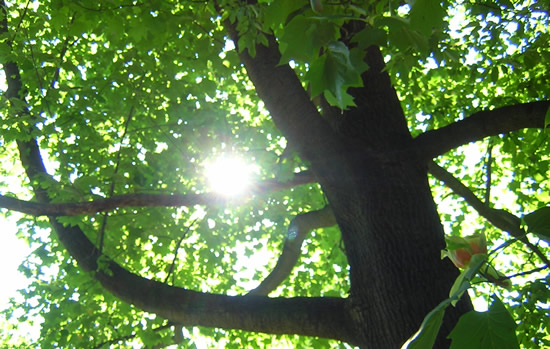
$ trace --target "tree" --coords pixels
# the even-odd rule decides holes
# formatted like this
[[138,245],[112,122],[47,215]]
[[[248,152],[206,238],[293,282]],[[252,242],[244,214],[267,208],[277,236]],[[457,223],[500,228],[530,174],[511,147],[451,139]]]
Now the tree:
[[[272,333],[298,347],[344,346],[343,342],[361,347],[398,348],[424,325],[416,343],[442,348],[468,344],[469,329],[492,323],[479,342],[501,347],[498,338],[510,347],[549,345],[548,322],[544,308],[550,294],[548,274],[548,194],[549,162],[547,125],[550,119],[548,4],[542,1],[443,2],[311,1],[61,1],[3,2],[1,57],[6,83],[2,109],[3,186],[0,207],[26,214],[19,218],[20,234],[35,250],[20,269],[31,279],[24,304],[14,302],[8,314],[20,307],[26,312],[19,320],[42,314],[40,341],[43,347],[104,347],[138,341],[152,348],[182,342],[192,346],[200,333],[228,347],[262,346],[273,341]],[[229,154],[258,164],[254,187],[236,198],[208,192],[202,164]],[[463,236],[482,232],[492,254],[476,254],[462,274],[440,251],[473,250],[458,237],[445,243],[445,236]],[[466,289],[474,284],[478,292],[496,297],[488,313],[474,313]],[[477,164],[463,165],[472,157],[464,149],[484,149]],[[251,256],[270,255],[268,265],[258,265]],[[523,334],[513,335],[516,324]]]

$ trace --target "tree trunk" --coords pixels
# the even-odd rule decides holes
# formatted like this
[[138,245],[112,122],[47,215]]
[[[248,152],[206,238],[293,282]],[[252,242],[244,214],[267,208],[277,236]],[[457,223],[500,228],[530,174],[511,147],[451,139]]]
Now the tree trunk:
[[[322,183],[329,199],[342,233],[350,266],[352,314],[364,348],[399,348],[407,338],[417,331],[425,315],[441,301],[448,297],[450,286],[459,272],[447,260],[441,261],[440,250],[444,248],[443,232],[427,181],[426,167],[408,154],[394,155],[392,159],[366,154],[355,158],[354,173],[341,173],[342,183]],[[458,319],[459,315],[470,308],[469,302],[458,302],[458,309],[449,309],[450,314],[445,320],[436,348],[446,348],[449,344],[445,338]]]
[[[359,343],[366,348],[398,348],[417,331],[423,319],[437,304],[446,299],[458,271],[449,261],[440,259],[440,250],[445,247],[443,231],[427,180],[427,165],[431,158],[423,151],[418,151],[410,134],[399,99],[384,68],[384,61],[378,48],[373,46],[367,50],[365,61],[370,68],[362,75],[364,87],[352,89],[351,93],[358,107],[343,113],[329,109],[324,116],[333,120],[330,125],[324,121],[309,101],[293,71],[287,66],[279,65],[280,57],[276,41],[270,37],[269,47],[258,46],[254,59],[243,50],[241,57],[249,75],[277,126],[304,159],[308,161],[329,200],[342,234],[350,267],[351,295],[351,313]],[[436,347],[443,348],[450,346],[445,338],[463,312],[472,307],[467,301],[448,311]],[[229,27],[234,41],[239,42],[236,32]]]

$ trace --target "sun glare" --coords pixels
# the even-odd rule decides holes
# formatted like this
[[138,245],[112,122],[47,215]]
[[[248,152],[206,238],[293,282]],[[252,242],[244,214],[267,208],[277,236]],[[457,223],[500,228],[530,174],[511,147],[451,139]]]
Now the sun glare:
[[227,196],[235,196],[244,192],[250,184],[250,177],[253,167],[245,162],[241,159],[234,157],[226,157],[221,157],[205,165],[206,175],[211,190]]

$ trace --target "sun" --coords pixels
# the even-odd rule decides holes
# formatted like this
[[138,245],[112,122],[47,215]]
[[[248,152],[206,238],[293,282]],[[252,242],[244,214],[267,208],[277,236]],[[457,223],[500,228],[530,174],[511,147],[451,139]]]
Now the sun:
[[236,196],[244,192],[250,186],[250,176],[253,170],[253,166],[252,166],[241,159],[233,156],[223,156],[205,164],[205,173],[210,187],[213,191],[226,196]]

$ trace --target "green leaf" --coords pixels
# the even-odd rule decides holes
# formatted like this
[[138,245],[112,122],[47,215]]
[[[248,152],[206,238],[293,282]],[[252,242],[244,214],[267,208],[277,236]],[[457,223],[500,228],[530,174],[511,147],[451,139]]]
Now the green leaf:
[[528,231],[536,235],[543,240],[550,243],[550,206],[546,206],[548,207],[543,207],[523,217],[523,219],[526,224],[528,228]]
[[143,341],[143,343],[147,346],[151,346],[151,347],[159,343],[162,339],[162,338],[159,333],[154,331],[148,330],[149,331],[144,331],[140,333],[140,337]]
[[406,30],[410,30],[409,23],[403,19],[398,17],[381,17],[375,20],[375,27],[387,27],[388,33],[388,38],[390,46],[397,48],[398,50],[405,51],[411,46],[409,40],[402,34]]
[[11,47],[5,42],[0,42],[0,60],[3,62],[9,61],[9,60],[12,55],[11,51]]
[[410,15],[410,23],[411,27],[426,36],[430,36],[432,32],[433,28],[438,28],[442,27],[443,19],[446,13],[439,0],[416,0],[412,7]]
[[265,23],[268,27],[274,28],[274,29],[282,25],[286,22],[289,15],[300,9],[304,7],[305,3],[300,1],[290,0],[276,0],[271,3],[267,8],[264,15]]
[[545,115],[545,119],[544,126],[545,128],[549,126],[550,124],[550,107],[549,107]]
[[284,33],[281,38],[282,47],[282,52],[281,63],[286,63],[292,59],[301,61],[308,62],[318,57],[321,48],[326,46],[338,38],[338,27],[332,22],[325,19],[311,18],[300,15],[293,18],[290,22],[284,29]]
[[458,236],[446,236],[445,238],[446,246],[447,250],[456,250],[461,248],[465,248],[468,249],[469,245],[467,241],[463,238]]
[[405,344],[402,348],[413,349],[426,349],[433,348],[438,333],[441,326],[444,315],[446,309],[450,303],[448,299],[447,301],[441,303],[429,313],[424,319],[418,332],[413,336],[413,340]]
[[338,41],[330,44],[326,53],[317,60],[313,62],[306,77],[309,81],[311,85],[311,90],[312,98],[326,91],[330,92],[334,98],[334,104],[343,110],[352,103],[346,92],[347,87],[355,87],[362,86],[361,73],[368,68],[362,61],[362,56],[358,55],[359,50],[354,50],[350,52],[344,43]]
[[348,92],[342,94],[342,99],[340,102],[329,90],[325,90],[324,93],[325,98],[330,105],[337,106],[343,105],[344,106],[339,108],[344,109],[347,107],[352,107],[357,105],[354,102],[353,97],[347,93]]
[[449,305],[458,300],[460,295],[469,288],[469,284],[463,282],[455,294],[443,301],[430,312],[427,315],[424,319],[418,331],[403,345],[402,349],[432,349],[441,326],[445,310]]
[[382,46],[386,46],[387,42],[387,34],[384,30],[377,28],[367,27],[355,35],[352,39],[352,43],[358,43],[361,49],[367,48],[372,45]]
[[460,318],[458,323],[449,336],[452,340],[451,349],[515,349],[519,347],[515,330],[517,325],[503,304],[498,298],[494,297],[493,303],[487,312],[480,312],[472,311],[464,315]]

